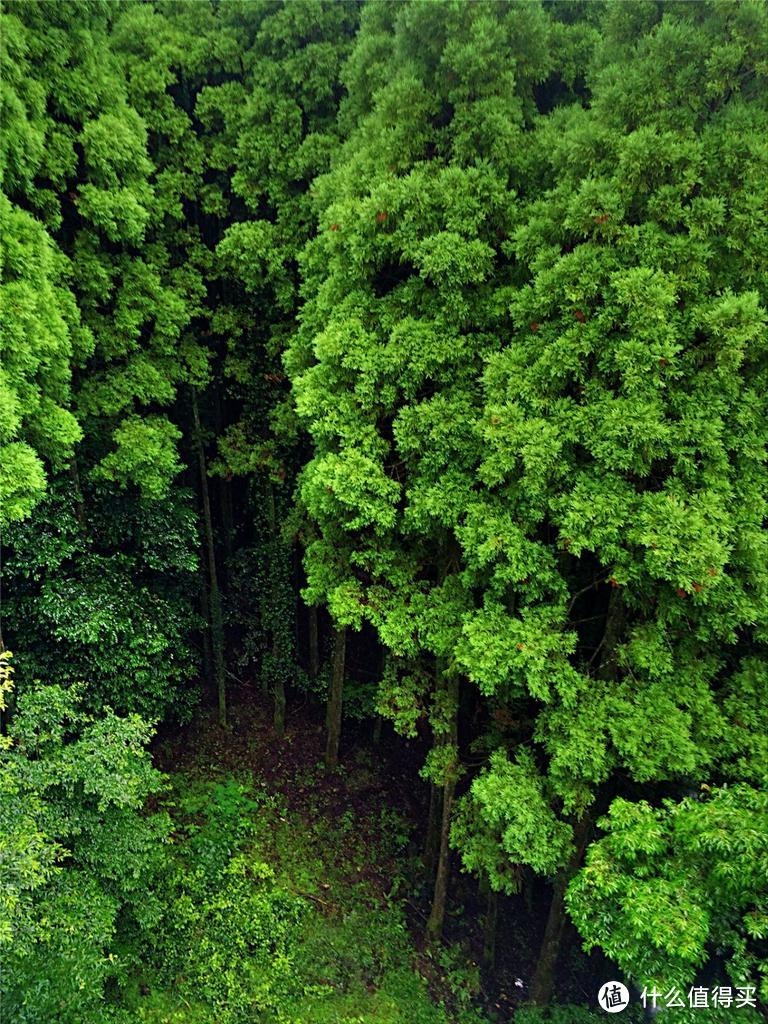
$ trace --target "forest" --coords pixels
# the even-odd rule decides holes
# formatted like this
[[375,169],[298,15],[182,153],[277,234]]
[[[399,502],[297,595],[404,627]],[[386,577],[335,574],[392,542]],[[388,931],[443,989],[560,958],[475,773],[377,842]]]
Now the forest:
[[757,1024],[768,1016],[768,6],[756,0],[5,0],[0,17],[0,540],[0,1018],[4,1024],[593,1024],[614,1013],[636,1024]]

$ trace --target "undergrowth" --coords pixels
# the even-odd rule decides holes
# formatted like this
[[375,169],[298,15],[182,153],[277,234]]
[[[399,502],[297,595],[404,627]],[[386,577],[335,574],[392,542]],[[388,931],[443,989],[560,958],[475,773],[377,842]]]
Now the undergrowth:
[[418,959],[400,899],[386,894],[364,871],[372,855],[389,860],[407,841],[407,828],[398,816],[382,811],[376,813],[377,850],[371,851],[369,834],[349,812],[335,820],[308,821],[285,805],[279,794],[241,778],[199,779],[183,773],[172,776],[168,807],[173,819],[172,853],[158,893],[167,909],[138,956],[125,949],[125,962],[142,965],[126,973],[114,996],[127,1020],[159,1024],[410,1024],[480,1024],[484,1020],[472,1004],[472,976],[437,965],[446,990],[438,995],[417,967]]

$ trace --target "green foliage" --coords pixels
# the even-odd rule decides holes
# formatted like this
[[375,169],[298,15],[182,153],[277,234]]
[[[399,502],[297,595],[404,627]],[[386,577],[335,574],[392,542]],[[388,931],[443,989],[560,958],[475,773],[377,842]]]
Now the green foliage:
[[755,984],[764,1000],[768,992],[768,966],[761,951],[768,929],[766,866],[768,859],[768,801],[764,792],[739,784],[702,793],[701,799],[687,798],[678,803],[667,800],[661,808],[617,798],[601,826],[607,834],[591,846],[585,866],[570,886],[568,896],[569,909],[588,946],[598,943],[624,970],[642,984],[689,986],[695,979],[695,971],[707,961],[713,950],[728,958],[728,974],[733,984]]
[[[145,78],[133,78],[132,56],[147,47],[162,94],[175,78],[166,62],[180,60],[182,34],[175,37],[169,20],[151,46],[148,42],[159,26],[148,10],[143,18],[127,4],[71,7],[54,2],[41,5],[21,3],[3,17],[9,31],[2,33],[7,62],[21,59],[25,80],[14,70],[9,77],[5,110],[9,120],[6,187],[10,201],[32,208],[50,233],[50,239],[36,223],[37,238],[26,228],[26,248],[53,240],[53,271],[40,255],[26,261],[24,275],[37,285],[27,315],[12,318],[31,340],[14,339],[14,358],[47,342],[57,361],[42,362],[49,378],[34,382],[48,418],[41,433],[67,457],[85,425],[89,435],[101,434],[103,447],[96,460],[98,472],[121,483],[132,482],[152,497],[161,495],[179,468],[174,449],[179,433],[168,420],[154,413],[144,422],[138,415],[171,402],[193,356],[191,339],[182,340],[182,333],[199,310],[204,289],[196,253],[177,231],[181,197],[192,184],[177,173],[177,164],[191,155],[179,137],[190,120],[160,100]],[[73,367],[86,369],[76,375],[73,399],[79,427],[64,408]],[[22,415],[32,415],[40,400],[32,391],[24,395]],[[34,302],[45,308],[44,319],[35,331]],[[66,292],[55,292],[64,267],[68,267]],[[12,278],[19,261],[12,246],[9,267]],[[164,132],[174,137],[175,145],[160,144]],[[25,375],[34,374],[34,364],[27,355]]]
[[151,720],[172,713],[179,718],[188,717],[197,699],[189,684],[197,662],[189,637],[196,624],[195,612],[189,607],[188,591],[196,574],[196,524],[187,494],[176,492],[163,503],[149,505],[126,496],[118,501],[112,492],[98,489],[87,493],[88,521],[81,522],[71,490],[57,485],[29,520],[7,530],[4,572],[10,596],[3,598],[6,628],[20,654],[18,661],[18,686],[22,693],[33,690],[37,678],[67,686],[82,679],[89,682],[84,698],[91,709],[107,704],[121,712],[137,711]]
[[162,776],[152,767],[146,748],[151,729],[136,716],[118,717],[108,710],[97,718],[82,710],[81,689],[40,686],[32,693],[21,696],[8,733],[8,744],[0,750],[0,853],[9,870],[3,873],[0,901],[0,981],[4,1014],[16,1023],[103,1021],[105,986],[124,968],[117,954],[117,928],[147,932],[159,922],[163,909],[152,888],[164,866],[164,848],[171,826],[166,813],[139,814],[147,798],[162,789]]
[[[258,1020],[278,1024],[313,1024],[324,1021],[379,1024],[402,1022],[445,1024],[451,1018],[431,1000],[425,982],[412,967],[413,946],[401,907],[396,900],[383,901],[367,883],[348,885],[348,871],[364,869],[370,855],[389,856],[389,832],[403,827],[380,816],[381,845],[373,852],[359,833],[359,823],[351,815],[329,828],[320,821],[306,822],[285,807],[280,797],[261,788],[249,788],[231,777],[199,781],[176,776],[171,804],[174,824],[172,849],[158,893],[166,910],[144,946],[143,976],[149,996],[133,995],[129,979],[122,980],[121,992],[140,1019],[154,1020],[152,1007],[172,1006],[177,996],[187,1008],[204,1004],[221,1023]],[[458,958],[446,955],[443,971],[453,970],[457,1001],[462,998],[466,1009],[454,1019],[464,1024],[478,1024]]]
[[[442,1020],[413,971],[401,907],[325,906],[321,881],[335,864],[307,846],[283,859],[279,801],[227,784],[183,792],[175,809],[178,843],[153,889],[165,818],[137,813],[160,783],[147,764],[145,719],[188,717],[194,702],[195,634],[209,617],[221,656],[219,584],[197,597],[199,531],[189,483],[218,476],[201,503],[220,575],[231,664],[274,693],[279,719],[287,687],[316,688],[298,670],[295,543],[304,545],[304,600],[327,608],[335,626],[373,629],[385,654],[382,678],[346,686],[348,715],[383,714],[408,739],[433,734],[422,778],[450,788],[479,753],[467,791],[457,799],[452,838],[466,868],[511,894],[524,865],[545,876],[576,870],[573,828],[613,801],[569,891],[569,909],[583,935],[636,979],[689,980],[707,961],[727,957],[733,979],[764,971],[767,742],[768,516],[768,221],[768,16],[764,3],[397,2],[18,2],[0,14],[0,243],[0,520],[4,549],[3,629],[18,654],[19,711],[9,706],[11,743],[0,743],[9,872],[0,898],[12,1013],[31,1024],[179,1014],[225,1021]],[[127,1005],[141,943],[149,943],[154,1005]],[[330,843],[336,858],[369,856],[346,818]],[[131,842],[147,905],[142,912],[126,866]],[[471,967],[442,963],[464,994],[474,985]],[[539,1019],[580,1019],[565,1007]]]
[[41,223],[0,194],[0,244],[3,254],[0,282],[0,478],[0,527],[28,515],[45,490],[46,480],[43,457],[59,468],[68,458],[83,433],[70,410],[72,362],[87,352],[90,336],[80,328],[78,312],[66,284],[68,265]]
[[[330,171],[313,186],[320,230],[301,256],[305,299],[299,328],[284,357],[298,413],[314,445],[299,479],[299,497],[314,528],[306,551],[307,598],[351,626],[372,622],[386,648],[417,663],[443,657],[517,726],[479,745],[527,744],[530,772],[498,753],[465,802],[456,835],[472,866],[499,881],[525,862],[550,875],[564,860],[569,829],[606,788],[623,783],[681,785],[701,777],[740,778],[759,770],[739,742],[746,721],[730,701],[740,687],[765,676],[766,578],[766,270],[765,219],[752,217],[766,200],[765,7],[593,5],[592,12],[525,5],[413,4],[366,7],[345,76],[349,92],[339,113],[347,138]],[[390,675],[377,704],[410,734],[429,700],[428,690]],[[556,44],[563,47],[568,70],[560,72]]]
[[490,766],[473,781],[469,793],[460,801],[451,836],[452,844],[460,850],[464,867],[488,879],[492,889],[513,892],[518,889],[518,877],[513,865],[528,865],[541,874],[552,875],[566,863],[571,850],[571,829],[554,814],[544,789],[544,781],[539,774],[529,751],[520,750],[512,763],[502,749],[491,755]]
[[115,450],[103,459],[97,470],[97,476],[123,484],[132,483],[138,486],[148,499],[157,500],[167,496],[170,480],[181,470],[176,451],[176,445],[182,434],[168,420],[158,417],[128,417],[114,432]]

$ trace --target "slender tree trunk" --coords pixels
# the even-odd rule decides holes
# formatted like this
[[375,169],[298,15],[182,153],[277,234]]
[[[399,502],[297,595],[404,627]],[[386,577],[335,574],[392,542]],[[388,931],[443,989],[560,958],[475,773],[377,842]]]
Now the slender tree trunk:
[[318,607],[311,604],[308,608],[309,651],[309,674],[312,681],[318,678],[320,668]]
[[[592,822],[592,813],[590,808],[574,826],[575,852],[569,863],[556,879],[543,941],[531,987],[530,1004],[543,1007],[550,1001],[554,988],[554,976],[566,919],[565,894],[568,884],[581,863]],[[601,653],[598,675],[605,680],[618,678],[619,666],[616,654],[625,626],[625,608],[621,588],[614,588],[610,596],[601,646]]]
[[430,877],[434,877],[439,852],[441,823],[442,817],[442,787],[430,783],[430,797],[424,853],[424,861],[425,869]]
[[449,876],[449,863],[450,857],[449,842],[452,806],[456,783],[455,775],[450,774],[443,787],[442,813],[440,837],[439,855],[432,906],[426,928],[427,937],[430,942],[438,942],[442,937],[446,907]]
[[278,533],[274,488],[270,481],[268,485],[268,514],[272,557],[269,569],[271,576],[271,597],[272,603],[271,616],[273,665],[274,669],[273,690],[273,726],[277,737],[282,740],[285,733],[286,694],[284,671],[285,666],[281,663],[279,630],[287,625],[279,620],[277,608],[279,599],[280,573],[279,561],[283,554]]
[[372,738],[373,747],[378,748],[381,743],[383,722],[383,718],[381,715],[377,714],[374,719]]
[[217,697],[219,723],[223,728],[227,726],[227,714],[223,618],[221,600],[218,579],[206,460],[203,444],[196,390],[193,386],[191,389],[195,442],[197,448],[208,568],[209,584],[209,602],[214,673],[214,680]]
[[496,953],[496,940],[498,916],[499,893],[489,887],[487,895],[487,904],[484,922],[483,960],[487,967],[492,969],[495,963]]
[[201,616],[204,622],[204,626],[202,630],[203,666],[204,676],[208,683],[212,685],[214,681],[213,660],[211,641],[211,622],[207,572],[207,554],[205,544],[201,538],[200,558],[198,571],[199,579],[199,603]]
[[619,665],[617,659],[617,649],[625,627],[625,610],[622,589],[617,587],[613,589],[610,597],[602,643],[602,649],[598,674],[603,679],[617,679],[619,671]]
[[273,718],[273,725],[275,733],[278,739],[282,740],[285,735],[286,705],[286,692],[285,683],[281,675],[275,682],[274,695]]
[[[383,722],[383,716],[375,712],[373,725],[372,742],[374,747],[378,748],[381,742]],[[390,656],[388,649],[382,646],[381,650],[380,669],[381,682],[379,684],[380,687],[388,675],[390,662],[389,660]]]
[[[423,862],[428,876],[434,877],[439,856],[443,801],[443,791],[442,786],[430,782],[430,797],[424,848]],[[433,747],[441,746],[448,741],[448,736],[444,733],[435,732],[433,734]],[[436,683],[436,693],[442,690],[446,684],[442,671],[438,664]]]
[[346,626],[337,627],[335,635],[331,683],[328,697],[326,723],[327,736],[326,741],[325,764],[328,769],[333,769],[337,766],[341,731],[346,647]]
[[566,921],[565,894],[568,884],[581,863],[592,822],[592,816],[587,811],[574,827],[575,851],[566,868],[559,873],[555,881],[544,937],[531,986],[529,1001],[533,1006],[545,1006],[550,1002],[554,988],[555,970],[560,950],[563,931]]
[[[231,569],[233,550],[234,526],[234,517],[232,500],[231,473],[226,476],[218,476],[218,492],[222,523],[222,538],[224,556],[222,567],[222,579],[225,593],[229,585],[229,574]],[[214,412],[216,436],[221,437],[225,432],[224,415],[221,397],[221,389],[217,386],[214,390]]]
[[[431,942],[438,942],[442,936],[446,907],[450,867],[450,850],[449,845],[451,817],[457,777],[457,764],[446,769],[446,775],[442,787],[442,798],[437,865],[432,905],[426,928],[427,939]],[[441,745],[456,744],[458,731],[457,716],[459,689],[458,677],[451,677],[446,683],[452,718],[448,731],[441,736]],[[442,677],[442,668],[438,667],[438,671]]]
[[565,920],[565,912],[564,895],[569,876],[562,874],[556,878],[543,940],[531,986],[530,1003],[535,1006],[545,1006],[550,1002],[554,986],[554,977]]

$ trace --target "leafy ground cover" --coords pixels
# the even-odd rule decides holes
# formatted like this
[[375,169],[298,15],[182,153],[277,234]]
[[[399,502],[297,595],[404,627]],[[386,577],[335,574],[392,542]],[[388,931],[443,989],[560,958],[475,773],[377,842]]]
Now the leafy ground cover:
[[[455,927],[455,941],[430,950],[421,939],[429,896],[413,884],[418,853],[415,798],[398,778],[387,774],[374,751],[361,745],[331,774],[322,763],[323,730],[311,707],[292,713],[283,744],[275,744],[258,697],[248,690],[234,706],[231,732],[227,736],[205,720],[156,742],[156,762],[168,771],[172,786],[165,801],[173,817],[176,878],[167,882],[176,893],[167,899],[175,920],[167,920],[157,941],[155,962],[165,962],[167,968],[130,979],[121,993],[133,1018],[151,1024],[258,1021],[294,1024],[473,1024],[510,1020],[524,994],[514,987],[513,972],[501,965],[492,988],[480,969],[477,936]],[[563,1021],[592,1020],[590,1010],[560,1008]],[[529,1024],[549,1019],[539,1011],[527,1011]],[[393,810],[395,789],[398,808],[411,807],[411,816]],[[584,972],[587,959],[581,955],[578,966]]]
[[[169,914],[155,937],[155,954],[147,957],[148,970],[128,983],[122,993],[133,1019],[160,1024],[192,1024],[213,1019],[224,1024],[256,1020],[294,1024],[480,1024],[485,1019],[473,1005],[479,993],[479,968],[449,950],[433,957],[415,944],[410,928],[404,887],[412,826],[383,799],[382,783],[369,756],[358,757],[353,768],[328,775],[319,758],[321,733],[303,721],[304,730],[289,728],[285,745],[277,749],[265,730],[235,728],[229,738],[201,723],[185,739],[159,743],[157,762],[174,767],[165,801],[174,821],[172,867],[167,878]],[[165,964],[162,972],[151,967],[152,962]]]

